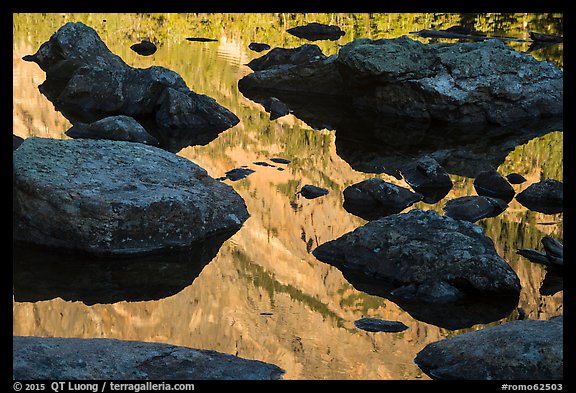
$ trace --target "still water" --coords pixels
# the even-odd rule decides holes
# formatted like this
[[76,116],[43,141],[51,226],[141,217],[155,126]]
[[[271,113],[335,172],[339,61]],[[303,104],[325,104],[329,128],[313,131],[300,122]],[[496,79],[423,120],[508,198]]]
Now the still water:
[[[285,379],[429,379],[412,361],[425,345],[440,339],[520,318],[516,307],[498,319],[453,330],[431,318],[422,318],[385,298],[364,293],[347,281],[339,270],[316,259],[310,252],[318,246],[366,223],[342,208],[344,187],[374,176],[410,188],[386,169],[388,155],[378,145],[391,145],[403,155],[403,147],[386,132],[368,140],[348,137],[352,132],[330,125],[330,116],[321,118],[326,127],[291,114],[272,121],[261,105],[238,92],[237,81],[252,71],[244,64],[261,55],[248,49],[250,42],[264,42],[273,47],[296,47],[309,42],[286,33],[289,28],[312,22],[339,25],[347,34],[336,41],[315,41],[326,55],[335,54],[340,46],[356,38],[393,38],[422,29],[443,29],[459,23],[491,35],[528,39],[528,30],[562,35],[562,15],[552,14],[282,14],[13,14],[13,133],[24,138],[31,136],[65,139],[70,124],[36,88],[46,77],[37,65],[20,59],[33,53],[66,21],[81,21],[95,29],[111,51],[133,67],[163,66],[180,74],[192,90],[212,97],[239,117],[241,122],[205,146],[186,147],[177,153],[201,165],[215,179],[231,169],[246,166],[256,171],[240,181],[225,180],[244,198],[251,216],[241,229],[218,249],[212,259],[187,271],[166,271],[166,287],[146,296],[146,285],[141,285],[139,297],[99,296],[97,290],[102,274],[89,285],[96,290],[89,299],[50,282],[50,274],[35,274],[28,282],[29,298],[13,292],[13,334],[52,337],[102,337],[166,343],[213,350],[276,364],[286,371]],[[536,124],[511,136],[500,133],[487,139],[478,134],[465,142],[466,150],[447,162],[454,187],[445,198],[435,204],[419,203],[409,208],[433,209],[441,214],[446,200],[475,194],[472,176],[487,162],[503,174],[518,172],[529,181],[514,187],[517,193],[545,177],[563,181],[563,136],[561,124]],[[499,254],[515,269],[523,286],[518,306],[530,319],[546,319],[563,313],[562,280],[514,253],[517,248],[541,248],[540,239],[547,234],[563,241],[563,213],[550,215],[529,211],[514,199],[503,214],[477,222],[493,240]],[[354,321],[363,317],[373,317],[402,322],[410,328],[400,333],[371,333],[355,328]],[[529,42],[510,42],[514,48],[563,67],[562,44],[532,49]],[[129,49],[130,45],[148,37],[159,46],[156,54],[143,58]],[[329,189],[329,195],[309,201],[295,194],[306,183]],[[57,257],[44,256],[35,262],[40,270],[56,266],[74,266],[74,260],[58,265]],[[274,157],[290,159],[290,164],[254,165]],[[71,275],[76,282],[88,281],[77,264]],[[186,37],[214,38],[216,42],[189,42]],[[21,258],[31,258],[16,252],[15,267]],[[433,148],[443,148],[437,138]],[[430,39],[418,38],[424,42],[438,42]]]

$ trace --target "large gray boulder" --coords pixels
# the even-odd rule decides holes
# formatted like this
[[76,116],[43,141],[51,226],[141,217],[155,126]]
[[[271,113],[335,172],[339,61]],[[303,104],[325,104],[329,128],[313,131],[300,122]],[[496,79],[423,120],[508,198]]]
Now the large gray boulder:
[[159,343],[98,338],[89,339],[77,338],[48,338],[21,336],[14,336],[13,341],[13,379],[20,380],[205,380],[278,380],[285,372],[275,365],[255,360],[251,360],[213,351]]
[[33,137],[25,140],[13,154],[13,240],[86,251],[98,254],[136,254],[185,248],[197,241],[215,235],[237,230],[249,216],[243,199],[229,186],[210,177],[205,170],[187,159],[152,146],[131,142],[83,139],[71,140],[46,139]]
[[519,320],[466,333],[430,344],[417,354],[415,362],[425,373],[434,379],[451,380],[455,379],[466,380],[563,380],[563,317],[556,317],[549,320]]
[[504,125],[513,123],[521,119],[557,116],[563,114],[563,73],[552,63],[537,60],[531,55],[518,52],[497,39],[478,42],[425,44],[403,36],[398,38],[373,40],[362,38],[356,39],[342,47],[337,55],[324,60],[293,65],[288,64],[280,65],[247,75],[239,83],[242,92],[256,89],[310,95],[341,96],[350,99],[357,110],[377,113],[381,115],[460,124],[477,124],[490,123]]
[[[153,66],[145,69],[135,68],[128,65],[118,56],[112,53],[100,38],[95,30],[80,22],[68,22],[53,34],[47,42],[43,43],[35,54],[24,56],[24,60],[36,62],[46,73],[46,80],[38,89],[73,123],[80,121],[87,124],[111,115],[124,115],[133,117],[164,144],[176,150],[190,144],[200,144],[212,139],[219,133],[237,124],[239,120],[232,112],[218,104],[213,98],[193,92],[187,86],[184,80],[175,72],[160,66]],[[170,139],[182,139],[178,144]]]
[[313,251],[313,255],[322,261],[343,269],[360,271],[366,275],[386,283],[392,283],[395,292],[409,292],[424,301],[435,302],[447,302],[460,299],[460,294],[481,294],[485,296],[518,296],[520,289],[520,281],[513,269],[497,254],[491,239],[484,235],[482,228],[469,222],[442,216],[431,210],[426,211],[416,209],[406,213],[397,214],[370,221],[365,225],[334,240],[321,245]]

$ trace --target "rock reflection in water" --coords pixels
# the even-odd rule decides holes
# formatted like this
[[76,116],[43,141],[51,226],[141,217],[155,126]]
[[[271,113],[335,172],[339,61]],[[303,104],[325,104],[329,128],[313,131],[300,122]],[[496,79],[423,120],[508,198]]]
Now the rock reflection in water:
[[85,254],[58,252],[52,249],[47,252],[45,248],[15,244],[13,250],[13,269],[14,299],[18,302],[34,302],[59,298],[70,301],[81,301],[89,306],[97,303],[108,304],[124,301],[134,302],[138,301],[157,300],[176,294],[193,282],[204,268],[217,254],[224,241],[232,235],[230,234],[216,236],[198,243],[189,249],[172,253],[153,254],[137,257],[96,257]]
[[[385,173],[400,179],[402,168],[427,155],[435,159],[450,174],[473,177],[483,171],[496,168],[503,163],[506,157],[516,146],[524,144],[534,138],[563,129],[563,120],[558,118],[524,121],[507,126],[467,125],[466,127],[432,123],[400,118],[385,118],[351,109],[351,105],[346,99],[324,98],[275,93],[276,97],[286,104],[290,109],[292,114],[305,122],[314,129],[327,129],[336,131],[336,144],[337,154],[357,171],[368,173]],[[264,94],[240,89],[247,98],[262,104],[271,97]],[[434,198],[434,203],[440,199]]]
[[515,310],[518,305],[519,297],[496,296],[492,297],[467,295],[453,302],[435,303],[402,299],[390,293],[397,287],[385,281],[372,279],[361,272],[339,268],[348,282],[356,289],[371,295],[385,298],[395,303],[402,309],[411,315],[416,320],[451,330],[464,329],[477,324],[487,324],[506,317]]

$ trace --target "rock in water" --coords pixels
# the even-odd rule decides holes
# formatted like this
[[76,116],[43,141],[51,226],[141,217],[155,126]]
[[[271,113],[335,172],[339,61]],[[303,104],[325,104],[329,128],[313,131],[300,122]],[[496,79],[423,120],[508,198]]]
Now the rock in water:
[[328,194],[329,192],[327,189],[312,185],[304,185],[299,192],[301,195],[307,199],[314,199]]
[[417,192],[424,196],[423,200],[427,203],[436,203],[446,195],[452,189],[453,184],[446,170],[432,157],[428,156],[424,156],[404,167],[401,172],[407,183]]
[[129,47],[134,51],[140,55],[145,56],[149,56],[155,53],[157,49],[156,45],[149,41],[145,40],[141,41],[143,42],[137,44],[133,44],[133,45]]
[[169,380],[278,380],[285,372],[275,365],[255,360],[250,360],[231,355],[210,350],[198,349],[159,343],[98,338],[87,339],[81,338],[51,338],[14,336],[13,341],[13,379],[24,380]]
[[154,146],[159,146],[159,141],[151,135],[135,120],[128,116],[119,115],[107,117],[90,124],[78,123],[74,124],[65,134],[72,138],[105,139],[123,141],[132,141],[147,144]]
[[388,321],[376,318],[362,318],[355,321],[354,324],[357,328],[371,332],[400,332],[408,329],[408,326],[400,322],[396,321]]
[[517,173],[511,173],[506,176],[506,178],[510,184],[520,184],[526,181],[526,179],[521,175]]
[[112,53],[94,30],[80,22],[68,22],[52,35],[49,41],[43,43],[34,55],[25,56],[24,60],[36,62],[46,73],[46,81],[38,88],[73,124],[77,122],[90,123],[108,116],[125,115],[134,118],[171,150],[177,150],[192,144],[206,144],[221,132],[237,124],[239,120],[233,113],[218,104],[213,98],[193,92],[187,86],[184,80],[175,72],[159,66],[142,69],[129,66],[118,56]]
[[288,29],[287,32],[299,38],[303,38],[311,41],[324,40],[337,40],[346,33],[337,26],[321,24],[316,22],[313,22],[303,26],[299,26],[292,28]]
[[417,354],[415,362],[423,371],[433,379],[448,380],[458,379],[463,380],[563,380],[563,317],[556,317],[549,320],[519,320],[466,333],[430,344]]
[[[472,293],[488,295],[518,296],[520,291],[520,281],[513,269],[497,254],[491,239],[484,235],[482,228],[471,223],[442,216],[431,210],[425,211],[416,209],[407,213],[397,214],[371,221],[365,225],[334,240],[321,245],[312,252],[321,261],[332,264],[341,269],[358,270],[375,280],[381,280],[399,287],[414,284],[418,287],[425,285],[434,288],[440,288],[441,283],[446,283],[449,289],[456,289],[463,293]],[[454,293],[449,296],[455,299]]]
[[488,170],[477,175],[474,181],[474,187],[478,195],[501,199],[506,202],[510,202],[514,197],[515,191],[505,178],[500,175],[496,170]]
[[343,193],[344,197],[344,208],[349,212],[365,219],[369,220],[400,212],[423,198],[422,194],[414,193],[406,188],[389,183],[379,178],[371,178],[350,186],[345,189]]
[[238,230],[249,216],[243,199],[229,186],[210,177],[205,170],[187,159],[155,147],[129,142],[85,139],[67,140],[27,138],[13,154],[13,240],[85,251],[97,254],[137,254],[185,248],[195,241],[220,233]]
[[249,49],[257,52],[261,52],[270,49],[270,45],[263,43],[259,43],[253,42],[248,45]]
[[504,211],[508,206],[503,200],[484,196],[466,196],[449,200],[443,208],[447,216],[457,219],[473,222],[485,218],[496,216]]
[[548,214],[555,214],[563,211],[563,183],[557,180],[551,179],[546,179],[529,186],[523,191],[516,196],[516,200],[530,210]]

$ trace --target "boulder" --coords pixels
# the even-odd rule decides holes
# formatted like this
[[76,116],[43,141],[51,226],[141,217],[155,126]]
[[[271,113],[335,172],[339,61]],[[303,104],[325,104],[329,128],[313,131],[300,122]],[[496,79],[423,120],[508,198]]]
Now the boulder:
[[86,139],[62,140],[32,137],[25,140],[13,154],[13,240],[34,244],[80,250],[95,254],[130,255],[187,248],[194,242],[214,235],[238,230],[249,216],[243,199],[229,186],[210,177],[205,170],[187,159],[152,146],[130,142]]
[[173,380],[278,380],[285,371],[272,364],[256,360],[250,360],[227,354],[205,349],[197,349],[160,343],[100,338],[64,338],[17,336],[13,338],[13,379],[18,380]]
[[431,156],[424,156],[407,165],[401,169],[401,173],[407,183],[417,192],[423,195],[424,202],[429,203],[436,203],[446,195],[452,189],[453,184],[446,170]]
[[294,65],[287,63],[245,76],[238,84],[243,94],[249,90],[270,91],[294,94],[339,97],[349,100],[355,109],[388,117],[408,118],[422,121],[455,124],[485,124],[510,125],[520,120],[550,117],[561,117],[563,110],[563,73],[553,63],[537,60],[529,54],[518,52],[498,40],[487,40],[482,42],[439,43],[426,44],[403,36],[398,38],[373,40],[366,38],[355,39],[342,47],[337,54],[326,59]]
[[46,81],[38,88],[73,124],[77,122],[90,123],[108,116],[124,115],[133,117],[161,142],[172,150],[178,150],[191,144],[201,144],[213,139],[221,132],[237,124],[239,120],[233,113],[218,104],[213,98],[192,92],[177,73],[160,66],[154,66],[144,69],[130,67],[118,56],[112,53],[94,30],[80,22],[69,22],[62,26],[47,42],[43,43],[35,54],[24,56],[24,60],[36,62],[46,73]]
[[130,49],[142,56],[149,56],[155,53],[157,49],[156,45],[153,43],[147,40],[142,40],[140,43],[134,44],[130,46]]
[[423,285],[432,288],[423,293],[444,291],[449,288],[451,298],[456,299],[457,292],[475,294],[486,296],[504,296],[517,297],[520,291],[520,281],[513,269],[497,254],[492,240],[485,235],[481,227],[471,223],[442,216],[431,210],[414,209],[406,213],[396,214],[368,222],[367,224],[332,241],[322,244],[313,251],[313,255],[320,260],[345,270],[357,270],[396,289],[413,284],[416,291]]
[[339,26],[320,24],[322,23],[313,22],[306,25],[294,27],[287,30],[287,32],[297,37],[306,39],[310,41],[325,40],[330,40],[334,41],[338,39],[346,33],[341,30]]
[[521,255],[533,262],[556,268],[563,268],[563,245],[560,241],[549,236],[545,236],[540,240],[545,250],[544,252],[532,249],[520,249],[516,250],[517,254]]
[[392,214],[398,213],[417,202],[421,201],[423,197],[421,194],[415,193],[406,188],[392,184],[379,178],[371,178],[352,185],[346,188],[343,193],[344,197],[344,208],[349,212],[365,219],[370,220]]
[[432,379],[450,380],[563,380],[563,317],[555,317],[548,320],[518,320],[465,333],[429,344],[416,355],[415,362]]
[[508,181],[495,170],[490,170],[479,173],[476,177],[473,184],[478,195],[501,199],[506,202],[510,202],[514,198],[515,192],[513,188]]
[[268,50],[271,48],[269,44],[263,43],[251,42],[248,46],[249,49],[256,52],[261,52],[267,50]]
[[548,214],[555,214],[563,211],[563,183],[557,180],[551,179],[546,179],[529,186],[523,191],[516,196],[516,200],[530,210]]
[[503,200],[484,196],[465,196],[450,200],[446,203],[443,209],[446,215],[455,219],[464,220],[474,222],[484,218],[492,217],[496,216],[506,210],[508,206]]
[[107,117],[89,124],[78,122],[71,127],[65,134],[72,138],[103,139],[122,141],[130,141],[142,143],[155,146],[159,146],[159,142],[151,135],[135,120],[128,116],[120,115]]

